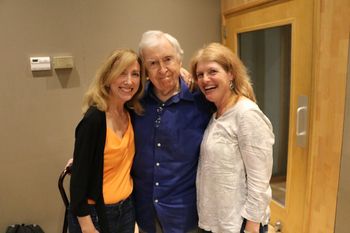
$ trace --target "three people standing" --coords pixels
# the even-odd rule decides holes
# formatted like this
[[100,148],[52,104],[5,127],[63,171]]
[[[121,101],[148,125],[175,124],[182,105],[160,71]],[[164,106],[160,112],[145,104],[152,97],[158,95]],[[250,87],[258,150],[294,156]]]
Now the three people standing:
[[[183,52],[177,40],[169,34],[159,31],[148,31],[143,34],[139,46],[140,61],[133,52],[133,58],[128,60],[123,56],[108,60],[101,70],[92,88],[88,91],[84,118],[77,127],[71,188],[71,212],[78,217],[78,224],[70,221],[70,230],[79,225],[83,232],[123,232],[115,216],[110,218],[109,206],[126,206],[131,209],[118,215],[121,219],[130,218],[126,232],[133,232],[135,208],[137,223],[141,233],[177,232],[175,233],[198,232],[198,226],[206,231],[218,232],[262,232],[269,219],[268,205],[271,198],[269,183],[272,167],[272,147],[274,140],[271,124],[255,103],[255,97],[245,67],[229,49],[216,43],[211,44],[198,52],[192,60],[191,71],[200,89],[192,92],[181,77],[182,58]],[[143,81],[142,64],[148,79],[142,99]],[[213,114],[215,107],[207,101],[215,104],[217,111]],[[134,158],[130,177],[131,162]],[[124,137],[127,142],[123,144]]]

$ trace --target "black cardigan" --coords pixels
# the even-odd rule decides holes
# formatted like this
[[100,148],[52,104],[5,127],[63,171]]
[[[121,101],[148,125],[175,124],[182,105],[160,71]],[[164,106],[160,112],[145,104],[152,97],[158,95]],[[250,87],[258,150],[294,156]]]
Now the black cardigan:
[[90,214],[87,199],[93,199],[96,203],[96,209],[99,219],[99,223],[102,233],[108,233],[108,223],[106,217],[104,206],[103,191],[103,173],[104,151],[106,136],[106,117],[105,112],[99,110],[95,107],[90,107],[76,128],[75,135],[74,157],[72,168],[72,173],[70,183],[70,207],[73,214],[77,216],[85,216]]

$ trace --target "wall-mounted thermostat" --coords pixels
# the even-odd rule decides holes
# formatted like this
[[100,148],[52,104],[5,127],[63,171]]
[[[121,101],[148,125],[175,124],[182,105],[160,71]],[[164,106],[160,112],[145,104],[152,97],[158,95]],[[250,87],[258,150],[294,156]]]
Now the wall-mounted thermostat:
[[44,71],[51,70],[51,62],[50,57],[30,57],[30,63],[32,72],[33,71]]

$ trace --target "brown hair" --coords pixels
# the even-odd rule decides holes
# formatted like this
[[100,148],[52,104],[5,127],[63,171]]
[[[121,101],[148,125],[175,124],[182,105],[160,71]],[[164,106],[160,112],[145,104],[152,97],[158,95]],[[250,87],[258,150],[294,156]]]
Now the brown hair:
[[192,76],[197,80],[197,75],[196,70],[199,61],[215,62],[222,66],[225,71],[232,73],[233,77],[233,81],[234,87],[233,91],[239,96],[244,96],[256,102],[255,95],[252,86],[251,81],[246,68],[240,59],[230,49],[225,46],[218,43],[210,43],[210,44],[197,51],[191,60],[190,67]]

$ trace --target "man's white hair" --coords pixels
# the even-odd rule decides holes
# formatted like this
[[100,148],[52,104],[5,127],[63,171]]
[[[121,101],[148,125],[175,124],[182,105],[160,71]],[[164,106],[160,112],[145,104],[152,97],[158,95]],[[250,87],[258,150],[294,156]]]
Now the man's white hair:
[[169,41],[169,42],[175,49],[178,57],[182,62],[183,55],[184,53],[179,43],[176,38],[169,34],[158,30],[151,30],[143,33],[142,37],[139,43],[139,54],[142,59],[143,57],[143,49],[153,47],[158,45],[163,38]]

